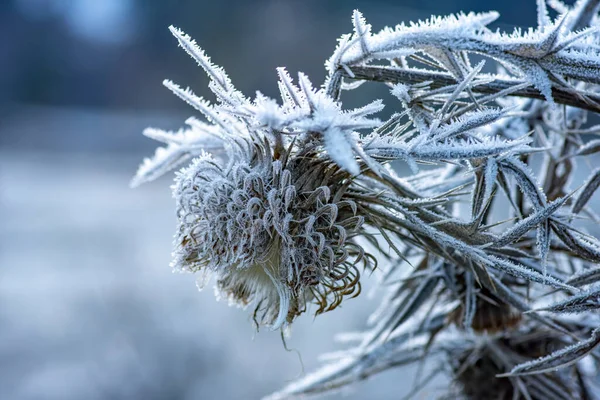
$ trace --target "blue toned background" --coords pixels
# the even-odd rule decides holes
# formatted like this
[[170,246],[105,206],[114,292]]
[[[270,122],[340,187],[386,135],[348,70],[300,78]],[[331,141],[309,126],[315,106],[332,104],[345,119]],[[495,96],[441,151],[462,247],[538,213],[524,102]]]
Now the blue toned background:
[[[297,349],[308,372],[318,366],[318,354],[338,349],[333,340],[335,333],[360,329],[377,302],[364,293],[359,300],[347,301],[342,309],[315,319],[307,315],[298,320],[288,344],[294,351],[285,351],[277,332],[254,332],[248,314],[215,300],[210,289],[198,294],[192,275],[172,275],[169,266],[171,240],[176,221],[169,189],[170,176],[133,190],[127,185],[142,157],[150,155],[157,144],[140,135],[146,125],[175,130],[193,111],[160,85],[164,77],[192,87],[199,94],[207,94],[205,76],[178,46],[166,28],[172,23],[192,35],[216,62],[226,68],[236,85],[249,95],[258,90],[276,96],[276,66],[286,66],[292,74],[304,70],[317,85],[324,79],[323,61],[332,53],[339,35],[351,31],[350,15],[358,7],[377,31],[385,25],[464,10],[483,11],[494,9],[501,12],[500,26],[506,29],[535,23],[535,2],[501,1],[493,5],[480,1],[286,0],[220,0],[0,0],[0,399],[254,399],[270,393],[303,372]],[[386,399],[410,391],[411,373],[392,371],[358,386],[348,399]]]

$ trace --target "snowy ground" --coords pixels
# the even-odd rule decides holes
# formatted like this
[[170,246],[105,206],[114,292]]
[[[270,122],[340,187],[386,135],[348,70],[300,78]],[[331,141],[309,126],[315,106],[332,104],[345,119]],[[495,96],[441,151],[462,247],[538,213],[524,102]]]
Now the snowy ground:
[[[17,400],[36,399],[255,399],[272,392],[303,372],[296,352],[286,352],[277,332],[262,331],[255,335],[248,313],[215,300],[211,289],[198,293],[191,275],[173,274],[168,266],[175,220],[168,179],[131,190],[126,186],[140,158],[129,156],[92,156],[86,153],[23,152],[4,148],[0,153],[0,343],[0,398]],[[307,372],[319,365],[317,355],[339,349],[332,338],[335,333],[360,329],[376,303],[364,296],[344,303],[343,308],[316,319],[305,315],[296,324],[288,345],[301,354]],[[407,372],[396,370],[357,386],[347,399],[381,399],[409,390]]]

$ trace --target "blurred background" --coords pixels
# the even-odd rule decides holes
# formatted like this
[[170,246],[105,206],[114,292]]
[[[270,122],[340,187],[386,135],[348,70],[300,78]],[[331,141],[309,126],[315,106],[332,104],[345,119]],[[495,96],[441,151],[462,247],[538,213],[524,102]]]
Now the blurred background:
[[[316,319],[306,315],[296,322],[286,351],[277,332],[255,332],[247,313],[216,301],[210,289],[198,294],[193,276],[172,274],[169,267],[172,234],[176,223],[169,187],[173,175],[133,190],[127,185],[142,158],[151,155],[157,144],[140,135],[145,126],[176,130],[194,111],[162,87],[162,79],[169,78],[206,96],[206,76],[178,46],[166,27],[173,23],[195,38],[216,63],[224,66],[239,89],[251,95],[257,90],[276,96],[276,67],[285,65],[292,74],[304,70],[318,86],[325,77],[323,62],[330,56],[340,35],[351,31],[351,11],[358,7],[376,30],[403,21],[427,18],[432,14],[495,9],[501,13],[500,28],[535,24],[535,2],[504,1],[493,4],[476,0],[446,0],[442,1],[326,0],[0,0],[0,399],[257,399],[279,388],[288,381],[318,366],[318,354],[338,349],[332,337],[337,333],[361,329],[377,301],[366,296],[345,302],[343,308]],[[347,399],[395,399],[410,390],[411,375],[404,371],[391,371],[356,387]]]

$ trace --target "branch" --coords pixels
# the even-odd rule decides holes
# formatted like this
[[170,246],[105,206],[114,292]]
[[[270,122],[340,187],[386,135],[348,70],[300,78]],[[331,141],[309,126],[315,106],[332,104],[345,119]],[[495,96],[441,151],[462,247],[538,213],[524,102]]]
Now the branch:
[[[436,89],[441,87],[453,85],[458,83],[451,75],[437,72],[421,71],[411,69],[376,66],[354,66],[349,68],[355,77],[351,77],[347,71],[342,68],[338,69],[343,77],[348,79],[363,80],[390,83],[416,84],[426,82],[430,82],[431,89]],[[600,113],[600,95],[570,91],[562,88],[552,87],[552,95],[556,103]],[[525,81],[497,79],[487,84],[479,85],[470,88],[473,93],[493,94],[525,82]],[[546,99],[538,90],[532,87],[528,87],[508,94],[512,96],[516,96],[544,100]]]

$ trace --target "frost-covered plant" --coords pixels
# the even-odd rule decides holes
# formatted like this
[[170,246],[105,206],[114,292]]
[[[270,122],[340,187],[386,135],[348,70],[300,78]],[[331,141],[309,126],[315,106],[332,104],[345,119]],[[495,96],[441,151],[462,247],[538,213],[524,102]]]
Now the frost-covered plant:
[[[571,8],[557,0],[538,0],[537,28],[508,34],[491,31],[487,26],[499,16],[495,12],[439,17],[407,26],[403,24],[374,33],[358,10],[353,15],[354,32],[341,37],[337,48],[326,64],[329,76],[321,89],[314,89],[306,76],[299,73],[296,84],[284,69],[278,69],[281,103],[259,93],[251,100],[236,90],[222,68],[215,66],[191,38],[171,27],[180,44],[208,74],[217,103],[211,103],[166,80],[164,85],[203,114],[207,121],[189,119],[187,129],[174,133],[149,128],[144,134],[167,144],[144,162],[132,183],[137,186],[185,164],[173,187],[179,225],[175,238],[172,267],[199,274],[199,285],[214,275],[218,292],[240,306],[252,306],[255,324],[283,330],[312,305],[316,314],[335,309],[345,298],[360,295],[361,271],[382,271],[384,299],[363,333],[350,336],[358,343],[352,348],[331,356],[331,364],[292,383],[271,398],[288,398],[331,391],[392,367],[430,361],[432,374],[415,380],[414,395],[436,374],[445,373],[453,383],[442,398],[565,399],[598,397],[598,346],[600,342],[600,241],[585,229],[585,221],[598,221],[591,206],[600,182],[600,168],[595,168],[584,182],[578,182],[574,173],[577,159],[593,165],[600,141],[588,138],[600,134],[600,126],[587,123],[588,113],[600,112],[599,0],[578,0]],[[386,106],[396,112],[384,122],[371,117],[384,108],[381,100],[350,111],[342,107],[341,94],[371,80],[387,84],[394,99]],[[401,174],[390,165],[395,161],[406,163],[412,172]]]

